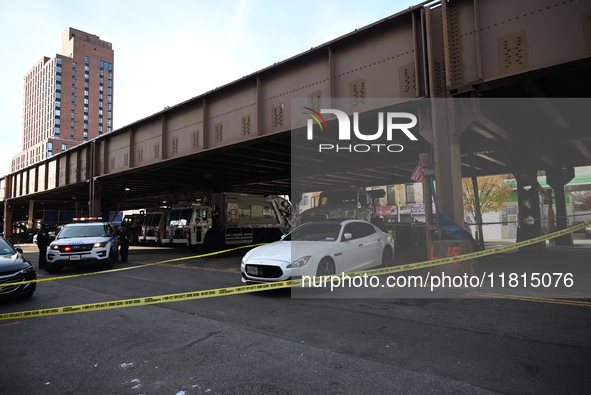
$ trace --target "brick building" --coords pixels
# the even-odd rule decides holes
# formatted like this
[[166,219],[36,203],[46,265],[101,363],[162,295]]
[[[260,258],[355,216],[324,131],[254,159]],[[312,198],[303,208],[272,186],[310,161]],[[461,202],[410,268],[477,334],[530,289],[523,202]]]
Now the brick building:
[[12,158],[12,172],[16,171],[105,133],[111,132],[113,119],[114,53],[111,43],[102,40],[97,36],[69,27],[62,35],[62,44],[61,53],[51,57],[44,57],[24,76],[23,127],[22,152]]

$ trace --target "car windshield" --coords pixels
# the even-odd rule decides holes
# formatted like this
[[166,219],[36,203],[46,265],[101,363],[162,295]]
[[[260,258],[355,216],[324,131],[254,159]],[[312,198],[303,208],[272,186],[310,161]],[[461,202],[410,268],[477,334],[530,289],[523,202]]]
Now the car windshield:
[[101,225],[82,225],[80,226],[68,226],[64,227],[58,236],[58,239],[68,238],[87,237],[106,237],[105,227]]
[[338,238],[341,226],[339,223],[307,223],[295,229],[282,240],[291,241],[334,241]]
[[4,239],[0,239],[0,255],[14,255],[16,252],[12,245],[5,240]]

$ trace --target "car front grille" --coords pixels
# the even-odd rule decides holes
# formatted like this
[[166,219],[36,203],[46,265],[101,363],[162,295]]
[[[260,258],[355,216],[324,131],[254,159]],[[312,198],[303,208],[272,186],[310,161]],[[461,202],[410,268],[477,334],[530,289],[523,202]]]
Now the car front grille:
[[19,278],[14,278],[7,281],[0,282],[0,294],[5,294],[10,293],[16,291],[19,287],[19,285],[10,285],[10,283],[18,283],[26,280]]
[[[278,278],[282,276],[283,272],[281,268],[277,266],[257,265],[246,265],[246,272],[249,276],[253,277],[268,278]],[[253,268],[257,268],[258,274],[253,274]]]

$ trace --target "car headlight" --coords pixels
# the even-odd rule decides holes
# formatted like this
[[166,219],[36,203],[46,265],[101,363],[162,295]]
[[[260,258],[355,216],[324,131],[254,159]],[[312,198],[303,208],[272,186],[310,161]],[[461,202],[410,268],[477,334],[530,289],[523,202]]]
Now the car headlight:
[[28,267],[21,269],[20,272],[22,274],[24,274],[34,271],[34,267],[32,266],[28,266]]
[[311,256],[304,256],[302,257],[297,259],[291,262],[292,263],[288,265],[287,268],[292,268],[301,267],[305,266],[308,262],[310,260]]
[[94,248],[104,248],[106,246],[106,242],[98,242],[94,244]]
[[51,245],[50,248],[52,250],[59,250],[59,246],[57,245]]

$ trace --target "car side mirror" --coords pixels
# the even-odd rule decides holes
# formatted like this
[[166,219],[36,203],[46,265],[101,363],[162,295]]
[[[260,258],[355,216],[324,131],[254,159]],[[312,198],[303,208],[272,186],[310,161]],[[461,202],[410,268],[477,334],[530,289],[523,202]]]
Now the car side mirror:
[[18,253],[23,254],[23,251],[21,247],[15,247],[15,249]]
[[344,241],[352,239],[352,234],[350,233],[344,233],[343,235],[343,239],[346,240]]

